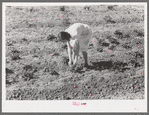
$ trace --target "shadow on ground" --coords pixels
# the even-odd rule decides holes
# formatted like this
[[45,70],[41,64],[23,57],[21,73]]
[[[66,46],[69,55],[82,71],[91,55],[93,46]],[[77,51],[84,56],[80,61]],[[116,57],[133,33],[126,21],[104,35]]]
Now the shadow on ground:
[[82,73],[86,72],[84,71],[97,70],[95,71],[100,70],[98,71],[106,70],[106,69],[110,71],[115,71],[115,70],[123,72],[127,70],[125,69],[129,69],[127,66],[129,65],[127,63],[119,62],[120,61],[115,62],[111,60],[109,60],[107,61],[93,62],[91,62],[88,66],[84,68],[83,64],[78,67],[77,68],[75,72]]

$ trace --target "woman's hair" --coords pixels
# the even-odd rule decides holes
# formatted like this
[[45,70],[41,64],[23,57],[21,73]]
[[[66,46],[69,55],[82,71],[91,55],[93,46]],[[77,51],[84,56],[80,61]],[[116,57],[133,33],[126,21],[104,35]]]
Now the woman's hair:
[[65,40],[70,41],[71,35],[67,32],[63,32],[63,31],[59,33],[57,37],[57,40],[60,41]]

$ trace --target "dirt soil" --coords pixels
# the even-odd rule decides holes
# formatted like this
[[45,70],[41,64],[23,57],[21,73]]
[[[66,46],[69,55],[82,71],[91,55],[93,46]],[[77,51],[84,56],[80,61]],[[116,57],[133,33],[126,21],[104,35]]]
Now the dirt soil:
[[[67,6],[63,7],[55,6],[34,6],[30,7],[20,6],[8,6],[6,9],[6,50],[6,99],[9,100],[86,100],[109,99],[115,99],[113,100],[123,99],[128,100],[133,99],[144,99],[144,26],[144,6],[122,6],[115,5],[113,6],[104,5],[100,6],[94,5],[96,6],[86,6],[90,9],[88,10],[83,6],[73,6],[71,7]],[[62,43],[56,40],[57,34],[68,27],[75,22],[79,22],[87,24],[93,29],[93,35],[92,39],[88,45],[88,54],[89,68],[84,68],[84,62],[81,51],[77,65],[72,72],[68,66],[68,60],[67,47],[65,43]]]

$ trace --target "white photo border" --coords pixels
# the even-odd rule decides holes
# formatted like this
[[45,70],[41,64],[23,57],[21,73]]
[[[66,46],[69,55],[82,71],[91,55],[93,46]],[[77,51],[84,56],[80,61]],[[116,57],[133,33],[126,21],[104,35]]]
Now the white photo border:
[[[18,3],[18,2],[9,2],[5,3],[2,3],[2,36],[3,40],[2,45],[2,112],[8,113],[11,112],[11,113],[15,112],[32,112],[34,113],[39,112],[37,113],[44,112],[60,113],[65,112],[89,112],[98,113],[103,112],[101,113],[107,112],[105,113],[110,112],[110,113],[115,112],[137,112],[141,113],[143,112],[147,112],[147,64],[147,3],[137,2],[135,3],[134,1],[133,3],[129,2],[117,2],[110,2],[106,3],[102,2],[81,2],[83,3],[68,2],[62,3],[64,2],[53,3],[55,2],[44,3],[40,2],[42,3],[31,2],[33,3],[22,2]],[[26,100],[20,101],[12,101],[6,100],[6,96],[5,71],[5,25],[5,7],[9,5],[14,6],[20,6],[18,5],[25,6],[44,6],[57,5],[55,6],[62,5],[97,5],[100,4],[106,5],[108,4],[112,5],[113,3],[114,5],[118,4],[118,5],[122,4],[122,5],[126,4],[140,5],[144,5],[145,9],[145,20],[144,24],[145,36],[145,62],[145,99],[139,100],[48,100],[24,101]],[[76,106],[72,105],[72,102],[75,102],[86,103],[88,104],[85,106]],[[137,108],[140,110],[138,111],[137,111],[133,108]]]

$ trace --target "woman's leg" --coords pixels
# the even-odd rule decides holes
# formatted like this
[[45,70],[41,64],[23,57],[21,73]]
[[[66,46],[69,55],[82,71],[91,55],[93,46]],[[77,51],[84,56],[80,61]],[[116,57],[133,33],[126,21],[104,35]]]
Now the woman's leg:
[[68,51],[69,59],[69,63],[68,61],[69,66],[73,64],[72,55],[72,51],[71,47],[69,43],[67,43]]
[[87,52],[88,48],[88,44],[92,37],[92,31],[90,29],[90,33],[86,38],[82,39],[81,44],[80,42],[81,52],[82,52],[85,63],[85,66],[88,66],[88,56]]
[[88,55],[86,51],[82,51],[83,56],[85,63],[85,64],[83,65],[88,66]]
[[78,45],[78,47],[76,51],[75,49],[74,56],[74,60],[73,63],[75,67],[78,60],[79,50],[80,49]]
[[75,57],[75,52],[72,48],[72,61],[74,65]]

